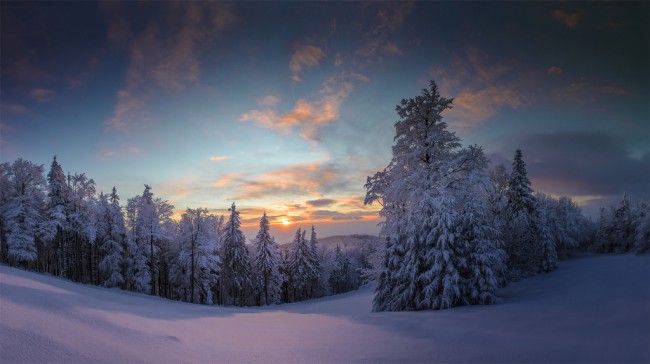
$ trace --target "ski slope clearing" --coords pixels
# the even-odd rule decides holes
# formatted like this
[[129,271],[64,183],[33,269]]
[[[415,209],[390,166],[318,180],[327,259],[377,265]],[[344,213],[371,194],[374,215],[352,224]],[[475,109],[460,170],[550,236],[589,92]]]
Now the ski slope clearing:
[[76,284],[55,278],[0,266],[0,362],[78,362],[88,363],[111,362],[244,362],[248,363],[291,362],[584,362],[650,362],[649,256],[617,255],[578,258],[562,262],[559,270],[512,284],[499,292],[504,301],[499,305],[464,307],[443,311],[427,312],[371,313],[372,290],[366,288],[355,292],[308,302],[260,308],[231,308],[202,306],[170,301],[122,291]]

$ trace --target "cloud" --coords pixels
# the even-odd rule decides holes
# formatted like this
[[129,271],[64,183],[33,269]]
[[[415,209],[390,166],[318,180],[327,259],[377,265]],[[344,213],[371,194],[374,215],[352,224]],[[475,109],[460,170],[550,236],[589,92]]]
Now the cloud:
[[297,82],[301,81],[299,74],[302,71],[303,67],[312,67],[320,65],[320,60],[324,58],[325,54],[322,49],[315,46],[309,45],[305,45],[300,47],[295,51],[290,60],[289,67],[292,73],[292,80]]
[[624,191],[636,198],[649,198],[650,172],[650,161],[648,151],[640,159],[631,155],[623,142],[610,135],[596,132],[558,132],[542,134],[530,134],[507,142],[514,150],[505,152],[507,156],[512,153],[517,146],[521,147],[526,161],[528,174],[536,190],[556,195],[585,196],[622,196]]
[[280,101],[280,97],[272,95],[270,95],[265,97],[259,98],[257,100],[257,104],[260,106],[274,106]]
[[331,199],[318,199],[314,200],[309,200],[305,203],[311,206],[317,207],[330,205],[336,202],[335,200]]
[[599,96],[617,96],[621,97],[633,95],[632,91],[622,87],[609,85],[598,85],[586,79],[582,79],[572,82],[568,85],[563,87],[556,91],[556,96],[561,100],[581,104],[595,101]]
[[366,63],[378,62],[382,61],[381,57],[377,57],[378,52],[389,55],[399,55],[403,54],[395,42],[387,39],[394,33],[400,29],[404,23],[414,7],[415,2],[411,1],[405,1],[401,2],[381,2],[377,3],[378,7],[372,28],[363,34],[364,42],[363,46],[356,50],[355,54],[363,58]]
[[142,153],[142,150],[138,147],[133,145],[117,146],[112,145],[100,144],[98,147],[98,151],[95,155],[96,158],[100,160],[107,160],[115,157],[127,155],[133,155]]
[[493,86],[475,92],[467,90],[460,93],[454,99],[453,108],[447,112],[447,116],[454,119],[454,126],[464,128],[474,127],[483,123],[499,113],[499,110],[505,107],[518,108],[522,106],[525,102],[522,96],[515,90],[504,86]]
[[308,197],[320,199],[326,194],[343,190],[347,187],[349,183],[344,170],[340,165],[318,161],[292,165],[263,173],[252,178],[239,180],[236,190],[238,194],[232,199],[237,200],[251,200],[271,197],[280,198],[284,196],[308,198]]
[[564,71],[559,67],[555,66],[551,66],[547,71],[547,74],[552,75],[560,74]]
[[351,213],[345,213],[337,211],[325,210],[315,210],[311,212],[311,219],[316,220],[325,220],[342,221],[359,220],[363,219],[363,216],[357,214]]
[[575,27],[581,19],[583,17],[578,13],[568,13],[561,10],[555,10],[552,15],[554,19],[569,28]]
[[477,47],[467,46],[463,56],[453,55],[450,69],[439,67],[431,71],[431,76],[437,80],[443,96],[454,98],[453,108],[445,113],[455,128],[468,129],[481,125],[497,115],[505,108],[519,108],[527,104],[528,100],[518,87],[505,79],[511,68],[508,64],[493,62],[487,54]]
[[316,141],[318,137],[318,128],[332,121],[338,120],[340,107],[354,87],[350,82],[337,83],[334,79],[328,79],[323,85],[321,93],[325,95],[318,100],[312,101],[305,99],[300,99],[296,101],[292,110],[284,113],[279,112],[275,107],[269,107],[263,110],[251,110],[240,117],[240,121],[246,122],[251,121],[263,127],[271,129],[282,134],[289,134],[293,131],[294,127],[299,129],[301,137],[307,140]]
[[342,65],[343,63],[343,61],[340,53],[337,53],[335,59],[334,63],[335,67],[338,67]]
[[227,156],[210,156],[208,159],[209,159],[210,161],[219,162],[231,159]]
[[403,53],[399,48],[396,43],[389,41],[381,48],[382,53],[392,55],[402,55]]
[[230,185],[235,182],[240,178],[241,174],[239,173],[233,173],[231,174],[227,174],[220,177],[215,180],[211,185],[212,187],[217,188],[222,188]]
[[45,103],[50,101],[54,98],[55,94],[56,93],[52,90],[40,88],[36,88],[32,90],[31,90],[29,94],[29,97],[33,100],[39,103]]
[[[150,18],[143,29],[139,33],[126,21],[128,17],[121,5],[113,5],[109,4],[104,6],[109,15],[108,39],[129,53],[129,64],[125,76],[125,86],[116,93],[116,105],[112,116],[104,122],[108,129],[127,132],[140,127],[151,120],[147,116],[147,105],[160,89],[178,92],[188,86],[197,82],[201,71],[201,59],[200,50],[202,46],[209,45],[218,32],[237,21],[237,17],[233,13],[229,4],[218,2],[171,2],[157,5],[163,6],[163,13],[178,15]],[[174,32],[167,31],[174,28]]]
[[3,102],[0,107],[0,109],[4,112],[15,114],[22,114],[29,113],[30,111],[27,107],[21,104],[15,103],[5,103]]

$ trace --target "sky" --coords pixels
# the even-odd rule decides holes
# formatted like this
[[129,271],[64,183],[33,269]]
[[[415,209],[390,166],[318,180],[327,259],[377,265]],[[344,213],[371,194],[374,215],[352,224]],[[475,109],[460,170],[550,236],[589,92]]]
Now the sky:
[[288,242],[296,228],[315,225],[319,236],[359,233],[378,234],[378,206],[363,206],[366,177],[386,167],[390,160],[397,106],[402,98],[413,98],[434,79],[445,97],[454,98],[454,108],[443,113],[443,119],[465,144],[480,144],[493,164],[510,166],[516,148],[522,149],[534,190],[557,196],[568,195],[581,205],[586,215],[595,217],[600,206],[618,202],[626,192],[632,199],[648,199],[650,182],[649,71],[649,2],[78,2],[1,2],[0,163],[23,158],[49,168],[54,155],[67,173],[84,173],[96,181],[97,191],[109,192],[115,185],[123,203],[150,185],[153,193],[175,205],[177,217],[187,208],[203,207],[223,215],[234,201],[241,212],[245,236],[253,238],[264,210],[270,218],[272,233],[280,243]]

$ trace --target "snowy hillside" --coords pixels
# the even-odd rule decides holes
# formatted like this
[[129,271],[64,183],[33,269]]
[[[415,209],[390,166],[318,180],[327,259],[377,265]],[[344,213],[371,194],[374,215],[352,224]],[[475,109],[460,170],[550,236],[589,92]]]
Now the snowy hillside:
[[617,255],[578,258],[563,262],[559,270],[513,284],[499,292],[504,302],[491,306],[477,306],[430,312],[370,313],[372,291],[367,289],[308,302],[261,308],[224,308],[179,303],[132,293],[76,284],[55,278],[0,266],[0,362],[200,362],[581,362],[649,362],[649,256]]

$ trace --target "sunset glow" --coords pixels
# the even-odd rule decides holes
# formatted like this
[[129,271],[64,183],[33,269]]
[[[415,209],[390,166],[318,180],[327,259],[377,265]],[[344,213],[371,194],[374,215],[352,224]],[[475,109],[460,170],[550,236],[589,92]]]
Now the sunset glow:
[[176,218],[187,208],[207,207],[211,213],[224,214],[234,201],[237,205],[247,239],[253,239],[265,210],[279,243],[289,242],[296,228],[316,225],[320,236],[357,233],[378,234],[379,206],[364,206],[366,177],[387,166],[394,137],[395,107],[402,98],[414,97],[434,78],[445,96],[454,98],[454,108],[442,115],[465,144],[481,144],[492,163],[510,165],[515,148],[522,148],[534,189],[556,196],[570,195],[583,206],[587,215],[595,216],[600,205],[619,200],[625,191],[632,199],[649,198],[648,75],[648,2],[548,3],[356,2],[2,2],[0,163],[25,158],[48,168],[55,154],[66,172],[85,173],[96,181],[97,193],[116,187],[122,202],[142,192],[146,182],[155,194],[174,205]]

